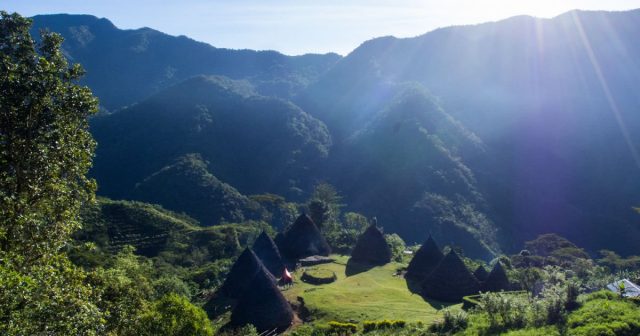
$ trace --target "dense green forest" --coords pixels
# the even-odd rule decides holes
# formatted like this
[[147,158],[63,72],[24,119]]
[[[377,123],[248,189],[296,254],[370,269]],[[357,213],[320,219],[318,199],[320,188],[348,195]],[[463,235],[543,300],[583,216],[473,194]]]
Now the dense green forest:
[[[640,302],[619,279],[640,283],[640,230],[638,173],[625,141],[637,142],[635,132],[622,140],[596,82],[574,86],[577,73],[591,75],[590,64],[583,58],[566,69],[562,58],[549,61],[545,75],[532,81],[525,68],[502,78],[491,75],[497,64],[540,61],[518,52],[532,25],[544,24],[548,50],[561,50],[576,32],[571,22],[582,20],[612,87],[620,96],[617,109],[632,130],[640,120],[631,112],[639,101],[625,90],[640,79],[640,69],[619,56],[601,30],[603,16],[615,17],[618,41],[631,56],[640,52],[630,32],[640,30],[637,10],[621,13],[572,12],[541,23],[525,16],[489,24],[442,29],[411,39],[382,38],[368,41],[344,58],[334,54],[287,57],[278,53],[218,49],[183,37],[174,37],[149,29],[120,31],[106,19],[72,15],[26,17],[0,12],[0,335],[290,335],[294,336],[391,335],[640,335]],[[562,93],[536,91],[552,83],[568,90]],[[540,105],[528,102],[530,90],[538,92]],[[472,79],[455,70],[467,63]],[[541,120],[557,112],[553,125]],[[494,59],[495,50],[514,52]],[[477,60],[464,58],[472,48]]]
[[[170,195],[153,191],[163,176],[177,184],[192,185],[182,173],[169,178],[165,169],[189,154],[199,155],[211,175],[248,197],[254,194],[277,194],[292,202],[305,202],[316,184],[326,181],[340,191],[350,211],[378,217],[387,229],[411,243],[419,243],[426,233],[464,247],[473,257],[490,258],[499,253],[516,251],[524,242],[546,232],[558,232],[595,254],[599,249],[611,249],[622,255],[637,254],[639,215],[631,208],[640,204],[637,164],[634,152],[638,139],[637,96],[631,88],[639,86],[640,71],[634,61],[640,53],[636,42],[639,10],[620,12],[573,11],[548,20],[522,16],[479,25],[442,28],[414,38],[383,37],[367,41],[343,58],[335,54],[288,57],[275,52],[218,49],[183,37],[174,37],[149,29],[121,30],[105,19],[79,15],[36,15],[31,31],[37,41],[38,29],[47,28],[64,36],[63,54],[84,66],[88,73],[79,83],[89,86],[100,100],[100,114],[91,119],[91,130],[98,143],[91,176],[97,179],[99,196],[157,203],[173,211],[184,212],[208,225],[220,223],[220,214],[204,219],[212,211],[203,204],[203,187],[185,188],[180,205]],[[227,208],[236,215],[247,210]],[[530,52],[543,48],[544,54]]]

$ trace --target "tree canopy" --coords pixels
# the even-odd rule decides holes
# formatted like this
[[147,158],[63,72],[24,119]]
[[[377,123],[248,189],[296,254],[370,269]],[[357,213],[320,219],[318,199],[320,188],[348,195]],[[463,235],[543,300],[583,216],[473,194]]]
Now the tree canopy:
[[94,200],[95,183],[86,176],[91,164],[95,144],[89,131],[87,118],[97,111],[97,101],[89,89],[76,83],[84,71],[79,65],[69,66],[61,50],[62,38],[56,34],[42,31],[39,44],[30,35],[31,20],[1,11],[0,16],[0,125],[0,333],[7,335],[89,335],[100,334],[103,328],[102,312],[93,303],[98,294],[98,290],[86,285],[84,272],[71,264],[60,250],[69,241],[71,233],[80,226],[79,211],[82,206]]
[[95,143],[89,131],[87,118],[98,110],[97,100],[88,88],[78,85],[77,81],[84,72],[79,65],[69,66],[60,48],[63,39],[55,33],[42,32],[40,43],[36,43],[29,34],[31,21],[18,15],[2,12],[0,23],[0,143],[0,252],[5,253],[16,253],[26,263],[54,255],[67,241],[72,231],[79,227],[79,209],[84,204],[94,200],[95,182],[86,176],[91,164]]

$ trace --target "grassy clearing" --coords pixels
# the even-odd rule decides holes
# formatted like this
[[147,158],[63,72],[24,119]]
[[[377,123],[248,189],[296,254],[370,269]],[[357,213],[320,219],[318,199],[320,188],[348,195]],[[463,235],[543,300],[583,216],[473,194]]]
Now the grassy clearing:
[[406,265],[395,263],[391,263],[384,266],[373,268],[347,277],[345,273],[348,257],[333,255],[337,262],[310,267],[335,272],[338,279],[335,283],[316,286],[299,281],[303,271],[299,270],[294,273],[294,286],[283,293],[288,300],[294,302],[298,296],[302,297],[316,322],[324,323],[330,321],[348,321],[361,322],[367,320],[398,319],[413,322],[421,321],[427,325],[442,315],[437,311],[444,306],[439,302],[427,302],[420,296],[410,292],[403,277],[394,275],[398,269]]

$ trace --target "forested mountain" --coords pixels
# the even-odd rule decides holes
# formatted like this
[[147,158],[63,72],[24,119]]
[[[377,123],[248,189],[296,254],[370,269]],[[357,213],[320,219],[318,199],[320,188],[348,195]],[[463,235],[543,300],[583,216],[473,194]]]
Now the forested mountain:
[[[624,12],[594,12],[572,11],[552,19],[539,19],[523,16],[486,24],[444,28],[413,38],[402,39],[387,37],[367,41],[338,63],[316,83],[294,99],[301,107],[327,124],[337,145],[347,142],[393,98],[395,84],[418,81],[434,95],[445,110],[483,141],[486,151],[484,155],[468,152],[461,156],[479,183],[478,189],[489,205],[489,216],[507,239],[516,242],[542,232],[559,232],[594,250],[615,243],[617,250],[626,253],[637,252],[636,242],[640,236],[639,218],[631,207],[640,203],[640,163],[636,146],[640,143],[640,98],[635,92],[640,85],[640,49],[636,38],[640,30],[640,10]],[[407,142],[406,147],[417,148],[415,142]]]
[[425,237],[430,232],[438,238],[465,245],[465,250],[473,255],[487,257],[499,250],[493,224],[485,215],[486,207],[483,196],[479,191],[475,176],[461,157],[463,153],[472,153],[476,156],[484,156],[484,145],[479,139],[441,108],[436,99],[422,85],[413,83],[393,87],[394,94],[370,119],[361,129],[334,148],[325,176],[344,192],[349,203],[353,208],[364,213],[373,212],[387,228],[398,232],[412,242],[417,242],[414,237]]
[[[148,29],[119,30],[105,19],[79,15],[37,16],[34,20],[0,10],[0,317],[0,335],[169,335],[228,336],[284,333],[294,335],[640,335],[637,283],[640,283],[640,156],[636,147],[640,142],[640,97],[635,93],[640,83],[640,10],[618,13],[573,11],[551,19],[520,17],[480,25],[444,28],[413,38],[384,37],[366,42],[344,58],[332,54],[289,57],[273,52],[225,50]],[[66,43],[59,34],[35,31],[44,26],[63,33]],[[82,68],[73,62],[84,63],[90,75],[84,80]]]
[[314,80],[341,57],[336,54],[318,55],[288,56],[272,51],[234,50],[216,48],[204,43],[198,42],[184,36],[171,36],[149,28],[130,30],[120,30],[107,19],[86,15],[61,15],[35,15],[32,30],[35,37],[40,29],[47,29],[62,34],[65,39],[63,49],[68,59],[83,66],[88,72],[83,80],[100,99],[101,105],[109,110],[114,110],[142,100],[164,88],[195,75],[223,75],[231,78],[250,80],[256,87],[258,91],[266,95],[289,97]]
[[[160,196],[158,191],[172,184],[194,192],[188,197],[206,198],[212,190],[237,189],[239,196],[269,192],[299,201],[319,181],[328,181],[341,192],[349,209],[380,218],[387,232],[397,232],[410,242],[421,242],[429,233],[465,247],[471,255],[484,257],[500,250],[511,250],[540,233],[557,232],[590,249],[612,248],[623,254],[638,253],[639,217],[631,208],[640,204],[640,160],[636,148],[640,141],[640,98],[635,91],[640,85],[640,47],[635,38],[640,31],[640,10],[624,12],[593,12],[573,11],[548,20],[523,16],[479,25],[443,28],[414,38],[383,37],[366,42],[343,59],[335,55],[290,57],[271,52],[221,50],[181,37],[172,37],[147,28],[129,31],[119,30],[106,20],[85,16],[36,16],[36,27],[47,26],[68,38],[63,47],[71,59],[87,67],[87,83],[110,110],[139,101],[123,110],[93,119],[92,130],[99,144],[93,172],[103,195],[161,203],[169,209],[186,212],[206,223],[197,202],[179,205],[172,196]],[[175,160],[191,153],[199,155],[199,176],[176,172]]]
[[136,185],[131,195],[132,198],[156,204],[162,204],[166,209],[190,214],[204,225],[212,225],[224,222],[234,223],[243,221],[247,218],[256,218],[258,214],[259,204],[250,200],[231,186],[219,180],[208,171],[207,164],[199,154],[188,154],[179,158],[173,163],[152,174]]
[[[161,92],[140,103],[115,113],[101,116],[93,120],[92,131],[99,144],[96,154],[94,173],[100,184],[101,193],[115,198],[130,197],[139,182],[137,195],[143,195],[145,189],[162,177],[152,175],[174,162],[177,158],[190,153],[197,153],[208,162],[208,172],[245,194],[272,192],[290,196],[299,193],[300,188],[307,189],[312,186],[313,179],[308,172],[320,161],[326,159],[331,141],[325,125],[290,103],[280,99],[256,95],[246,82],[233,81],[226,78],[198,76],[185,81]],[[185,180],[186,174],[171,174],[181,179],[177,184],[194,186],[193,192],[198,194],[197,187],[201,182]],[[176,191],[155,189],[151,194]]]

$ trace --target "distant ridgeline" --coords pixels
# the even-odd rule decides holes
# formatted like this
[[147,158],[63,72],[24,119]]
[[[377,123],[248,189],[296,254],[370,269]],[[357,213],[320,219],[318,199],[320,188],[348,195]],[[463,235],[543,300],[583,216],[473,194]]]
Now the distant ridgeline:
[[314,185],[323,180],[337,187],[348,210],[379,218],[388,233],[398,232],[409,244],[431,232],[436,240],[463,247],[467,256],[488,259],[505,250],[510,251],[540,233],[557,232],[591,251],[607,248],[622,254],[639,254],[640,218],[631,208],[640,204],[640,163],[636,148],[640,141],[640,100],[636,92],[640,84],[640,44],[640,10],[613,13],[573,11],[548,20],[522,16],[487,24],[445,28],[414,38],[383,37],[366,42],[344,58],[334,54],[289,57],[272,51],[222,50],[184,37],[173,37],[151,29],[121,30],[105,19],[76,15],[35,16],[33,32],[46,27],[65,36],[64,51],[71,61],[81,63],[87,71],[85,82],[97,95],[106,111],[92,120],[92,131],[98,143],[93,172],[103,196],[162,204],[166,209],[191,216],[206,226],[265,218],[265,207],[252,194],[280,195],[292,203],[307,199]]

